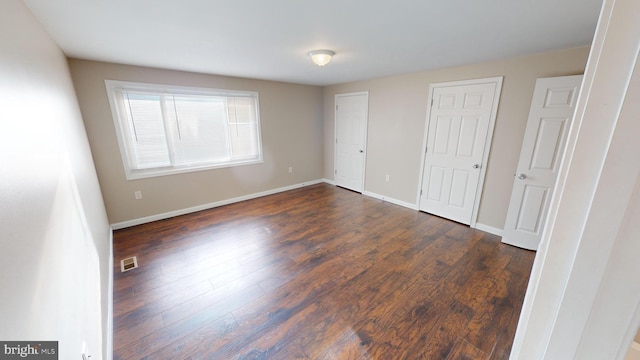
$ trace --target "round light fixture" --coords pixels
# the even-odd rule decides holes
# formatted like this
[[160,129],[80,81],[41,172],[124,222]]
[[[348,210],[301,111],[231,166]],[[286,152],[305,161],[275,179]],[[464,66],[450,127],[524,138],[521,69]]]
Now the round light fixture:
[[330,50],[315,50],[308,52],[308,54],[314,63],[319,66],[324,66],[330,62],[332,58],[335,54],[335,52]]

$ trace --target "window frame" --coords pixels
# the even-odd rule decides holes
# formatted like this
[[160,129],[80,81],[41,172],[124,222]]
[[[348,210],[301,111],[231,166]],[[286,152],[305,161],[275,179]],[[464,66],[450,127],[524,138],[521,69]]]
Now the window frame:
[[[116,132],[118,145],[127,180],[132,180],[193,172],[264,163],[263,156],[260,115],[259,96],[257,91],[232,90],[174,85],[136,82],[115,80],[105,80],[105,85]],[[258,153],[257,158],[238,160],[233,160],[222,163],[204,163],[179,165],[173,164],[169,166],[143,169],[135,169],[130,162],[131,156],[127,143],[131,141],[128,137],[130,132],[124,128],[129,125],[127,115],[122,113],[123,109],[119,102],[117,92],[123,90],[138,92],[145,92],[157,94],[165,94],[191,96],[251,97],[255,100],[256,142]],[[167,139],[167,145],[170,150],[173,145]],[[173,154],[170,154],[170,161],[173,162]]]

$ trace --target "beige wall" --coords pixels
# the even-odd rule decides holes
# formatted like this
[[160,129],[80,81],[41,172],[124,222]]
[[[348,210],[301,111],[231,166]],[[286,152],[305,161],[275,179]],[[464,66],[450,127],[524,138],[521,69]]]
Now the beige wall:
[[[535,80],[540,77],[582,74],[588,54],[588,46],[512,59],[403,75],[321,88],[310,86],[164,70],[72,59],[69,63],[92,149],[110,222],[119,223],[318,179],[322,178],[333,179],[334,94],[366,90],[370,93],[365,191],[413,204],[416,203],[429,83],[499,76],[505,76],[478,219],[478,223],[502,229],[504,222]],[[131,181],[126,181],[104,85],[104,79],[135,81],[259,91],[260,99],[263,143],[265,164],[213,170]],[[137,190],[143,191],[143,200],[135,200],[132,193]],[[287,171],[289,165],[295,169],[291,176]],[[390,174],[390,182],[385,181],[385,174]]]
[[[369,113],[365,183],[365,191],[396,199],[415,205],[420,177],[421,158],[427,106],[428,90],[431,83],[491,77],[504,76],[502,91],[481,203],[478,215],[478,223],[501,229],[504,225],[507,209],[534,86],[536,78],[579,74],[583,73],[588,55],[589,47],[583,47],[511,59],[383,78],[326,87],[324,91],[324,177],[333,180],[334,158],[334,94],[369,90]],[[390,174],[390,182],[385,182],[385,174]]]
[[[146,217],[288,186],[322,178],[323,150],[322,87],[310,86],[164,70],[74,59],[70,59],[69,63],[88,135],[110,222],[117,223]],[[260,164],[127,181],[125,175],[104,83],[105,79],[253,91],[259,92],[260,110],[264,163]],[[137,189],[143,192],[143,200],[135,200],[134,193]],[[288,166],[293,167],[293,174],[288,173]]]
[[85,340],[92,356],[96,360],[109,358],[108,327],[109,317],[110,231],[86,135],[65,56],[29,11],[21,0],[2,0],[0,6],[0,112],[0,209],[0,340],[59,340],[59,359],[78,359]]

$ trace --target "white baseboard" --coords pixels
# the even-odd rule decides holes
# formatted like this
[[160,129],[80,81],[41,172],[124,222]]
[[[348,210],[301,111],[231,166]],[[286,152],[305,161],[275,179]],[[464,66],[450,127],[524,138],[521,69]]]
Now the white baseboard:
[[479,230],[484,231],[490,233],[494,235],[501,236],[503,235],[503,231],[504,230],[497,228],[487,225],[479,223],[476,223],[474,227],[475,228]]
[[640,344],[634,341],[635,342],[632,342],[631,346],[625,358],[625,360],[640,360]]
[[330,179],[324,178],[323,181],[324,182],[328,184],[336,186],[335,185],[335,181]]
[[145,217],[112,224],[111,225],[112,229],[116,230],[164,219],[170,218],[195,212],[205,210],[230,204],[257,198],[308,186],[325,182],[326,179],[320,179],[307,182],[301,183],[279,188],[246,195],[229,199],[182,209]]
[[364,191],[363,194],[364,195],[371,197],[404,207],[414,210],[418,210],[418,208],[416,204],[414,204],[389,197],[366,191]]

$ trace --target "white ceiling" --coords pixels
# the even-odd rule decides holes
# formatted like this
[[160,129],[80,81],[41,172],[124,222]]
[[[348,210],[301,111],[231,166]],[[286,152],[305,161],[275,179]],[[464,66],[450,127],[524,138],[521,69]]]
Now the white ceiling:
[[[318,85],[326,85],[485,61],[563,48],[587,45],[591,43],[602,1],[596,0],[282,0],[24,0],[61,48],[70,57],[163,68]],[[330,49],[337,53],[332,62],[323,68],[313,65],[305,53],[314,49]]]

